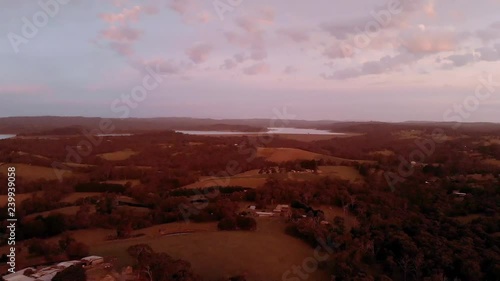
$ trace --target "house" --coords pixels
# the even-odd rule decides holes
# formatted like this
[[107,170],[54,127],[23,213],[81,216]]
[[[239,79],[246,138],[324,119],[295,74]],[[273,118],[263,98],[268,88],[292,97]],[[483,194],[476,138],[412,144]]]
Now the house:
[[31,268],[26,268],[18,271],[14,273],[3,276],[3,280],[8,281],[33,281],[36,279],[26,276],[24,276],[24,272],[28,270],[35,271],[35,269],[30,267]]
[[36,279],[33,280],[40,281],[49,281],[59,272],[64,270],[56,266],[50,266],[52,267],[47,267],[39,270],[35,273],[30,276],[31,277]]
[[468,194],[460,192],[456,190],[452,192],[454,193],[452,194],[462,197],[464,197]]
[[252,205],[248,207],[249,210],[254,211],[256,210],[256,206],[254,205]]
[[68,261],[62,262],[56,265],[56,266],[60,268],[65,269],[71,266],[76,265],[82,262],[77,260],[71,260],[73,261]]
[[274,216],[274,213],[270,212],[267,212],[257,211],[256,214],[257,215],[260,217],[270,217]]
[[93,266],[104,263],[104,258],[99,256],[89,256],[87,257],[81,259],[81,260],[84,264],[84,266]]
[[289,205],[284,205],[280,204],[278,205],[277,205],[275,209],[274,208],[273,212],[278,213],[280,213],[285,212],[289,210]]

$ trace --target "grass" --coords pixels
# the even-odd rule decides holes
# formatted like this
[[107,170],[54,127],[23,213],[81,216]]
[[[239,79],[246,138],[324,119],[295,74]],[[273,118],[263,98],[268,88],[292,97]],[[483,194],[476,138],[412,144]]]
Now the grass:
[[483,217],[485,216],[481,214],[470,214],[470,215],[455,217],[452,218],[459,222],[463,224],[467,224],[471,222],[476,219]]
[[49,158],[41,155],[26,153],[28,152],[19,151],[18,154],[22,156],[28,155],[29,156],[33,156],[33,157],[45,160],[50,160]]
[[496,166],[500,167],[500,160],[491,158],[489,159],[484,160],[484,163],[487,164]]
[[257,149],[257,156],[264,158],[268,161],[276,163],[280,163],[289,161],[304,160],[320,160],[320,159],[339,162],[347,161],[348,162],[372,162],[374,161],[360,160],[354,160],[335,157],[312,152],[294,148],[267,148],[261,147]]
[[325,219],[330,222],[332,222],[336,216],[340,217],[344,219],[344,223],[347,231],[348,231],[352,230],[350,229],[359,225],[359,223],[354,215],[350,214],[349,212],[345,213],[343,209],[339,207],[329,206],[320,206],[317,208],[323,211],[325,215]]
[[318,141],[327,140],[335,138],[343,138],[357,136],[360,134],[348,133],[347,133],[343,135],[323,135],[303,134],[278,134],[272,135],[280,138],[285,139],[295,140],[305,142],[311,142]]
[[394,134],[400,139],[415,139],[419,138],[423,136],[423,131],[419,130],[402,130],[395,133]]
[[69,167],[76,168],[88,168],[95,167],[95,165],[86,164],[72,163],[68,162],[64,162],[63,164]]
[[14,166],[16,169],[16,176],[21,177],[29,181],[35,181],[40,179],[53,180],[58,180],[57,176],[56,171],[63,175],[65,177],[79,175],[67,170],[61,170],[42,166],[38,166],[26,164],[5,164],[0,167],[0,174],[7,175],[7,168]]
[[321,176],[328,176],[334,178],[339,178],[345,180],[347,180],[353,182],[364,182],[364,177],[360,174],[359,174],[358,170],[353,167],[347,166],[321,166],[320,165],[319,170]]
[[103,193],[98,192],[80,193],[74,192],[70,194],[62,199],[61,202],[70,203],[74,203],[80,199],[97,196],[101,195]]
[[267,176],[259,176],[251,177],[253,176],[244,177],[240,177],[234,176],[236,177],[207,178],[194,183],[183,187],[184,188],[190,189],[207,188],[215,186],[239,186],[251,188],[256,188],[262,186],[267,181]]
[[375,155],[386,156],[386,157],[395,155],[395,152],[391,150],[385,149],[384,150],[380,150],[371,152],[368,154],[373,155]]
[[140,180],[107,180],[109,181],[105,181],[102,183],[115,184],[125,185],[130,182],[131,184],[131,186],[136,186],[140,185]]
[[[38,213],[33,214],[25,217],[26,219],[35,218],[39,216],[45,217],[49,215],[54,213],[58,213],[66,215],[75,215],[78,211],[80,208],[80,206],[68,206],[70,207],[66,207],[52,210]],[[91,210],[91,213],[95,212],[95,207],[94,210]]]
[[310,173],[290,173],[292,172],[273,174],[259,174],[259,170],[256,169],[247,171],[230,177],[222,177],[218,178],[210,177],[205,177],[196,182],[182,187],[189,189],[207,188],[215,186],[239,186],[251,188],[256,188],[264,185],[268,178],[272,177],[285,179],[286,178],[299,181],[312,180],[325,176],[347,180],[353,182],[363,182],[364,179],[355,168],[347,166],[320,166],[318,174]]
[[[32,193],[28,193],[16,194],[15,198],[16,202],[16,204],[19,204],[27,199],[32,198],[32,196],[37,195],[41,195],[44,193],[42,192],[30,192]],[[8,196],[6,195],[0,195],[0,206],[4,206],[7,204],[8,200]]]
[[[165,252],[174,257],[184,259],[191,263],[194,271],[202,276],[207,280],[214,280],[220,278],[225,278],[240,274],[246,274],[249,280],[281,280],[284,273],[295,265],[300,266],[305,258],[313,257],[314,249],[305,243],[284,233],[284,224],[277,219],[258,219],[258,230],[254,232],[241,232],[213,231],[176,236],[142,237],[119,241],[112,241],[96,246],[91,247],[91,253],[97,255],[118,257],[119,266],[131,265],[134,261],[126,254],[126,250],[129,246],[141,243],[148,243],[156,252]],[[326,274],[320,270],[310,274],[309,280],[327,280]]]
[[107,153],[96,155],[108,161],[122,161],[130,158],[130,157],[135,155],[139,153],[129,149],[125,149],[125,150]]

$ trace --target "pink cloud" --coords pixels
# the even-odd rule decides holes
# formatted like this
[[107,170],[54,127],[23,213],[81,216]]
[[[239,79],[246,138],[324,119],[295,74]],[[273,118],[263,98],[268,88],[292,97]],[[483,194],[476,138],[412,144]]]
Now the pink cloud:
[[280,30],[277,32],[289,38],[295,42],[299,43],[309,41],[310,39],[309,31],[303,29],[291,28],[285,28]]
[[138,40],[142,34],[142,31],[126,26],[119,27],[113,26],[110,27],[102,31],[101,34],[102,37],[108,40],[115,41],[129,41],[129,42]]
[[184,15],[188,13],[193,8],[194,4],[192,0],[172,0],[170,3],[169,7],[173,10],[177,12],[182,15]]
[[139,20],[139,16],[143,10],[143,8],[139,6],[134,6],[134,7],[130,9],[124,8],[121,13],[109,13],[101,14],[100,17],[103,20],[109,23],[119,23],[124,24],[131,21],[135,21],[135,22]]
[[42,94],[47,93],[51,91],[49,87],[44,85],[26,85],[14,84],[11,84],[7,85],[0,85],[0,94]]
[[213,49],[211,45],[205,44],[199,44],[187,50],[186,53],[188,56],[194,63],[199,64],[205,62],[208,58]]
[[426,54],[442,52],[447,51],[451,51],[457,48],[458,43],[460,38],[458,38],[457,34],[451,31],[437,31],[417,30],[417,31],[407,34],[403,37],[402,42],[402,47],[411,53],[418,54]]
[[130,44],[129,43],[117,42],[110,42],[109,45],[109,47],[117,53],[123,56],[127,56],[126,57],[133,55],[134,52]]
[[269,72],[270,68],[270,67],[267,63],[261,62],[245,68],[243,69],[243,73],[247,75],[256,75],[265,73]]
[[286,74],[290,75],[298,72],[298,69],[296,67],[292,66],[287,66],[284,70],[283,72]]

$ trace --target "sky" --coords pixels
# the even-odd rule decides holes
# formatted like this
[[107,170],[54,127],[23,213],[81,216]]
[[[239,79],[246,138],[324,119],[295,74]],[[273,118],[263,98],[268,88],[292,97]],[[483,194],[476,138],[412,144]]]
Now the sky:
[[295,119],[313,120],[400,121],[418,120],[427,121],[500,122],[500,0],[354,0],[350,1],[330,0],[303,1],[297,0],[68,0],[12,1],[2,0],[0,14],[0,116],[97,116],[114,118],[141,117],[261,118],[271,118],[284,111]]

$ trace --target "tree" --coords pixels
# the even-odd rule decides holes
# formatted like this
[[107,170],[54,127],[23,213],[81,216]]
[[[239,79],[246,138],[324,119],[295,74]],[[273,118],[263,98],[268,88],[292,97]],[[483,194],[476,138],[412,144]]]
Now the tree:
[[117,238],[121,239],[130,237],[132,230],[133,230],[130,223],[121,223],[117,228]]
[[227,218],[223,218],[218,224],[218,229],[221,230],[234,230],[237,228],[237,224],[235,218],[233,217],[225,217]]
[[79,242],[72,241],[67,247],[66,249],[66,253],[69,259],[79,259],[88,256],[90,251],[89,246],[83,243]]
[[85,271],[82,266],[83,265],[75,265],[67,268],[56,274],[52,279],[54,281],[85,281],[87,280],[86,276]]
[[255,219],[250,217],[245,217],[239,216],[236,221],[237,225],[238,228],[242,230],[249,230],[253,231],[257,229],[257,223]]
[[147,244],[138,244],[136,245],[131,246],[127,249],[127,253],[135,259],[138,264],[141,261],[143,257],[147,257],[153,254],[154,252],[152,248]]

